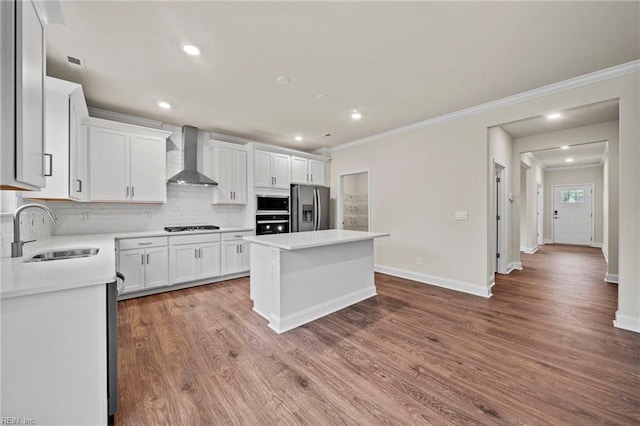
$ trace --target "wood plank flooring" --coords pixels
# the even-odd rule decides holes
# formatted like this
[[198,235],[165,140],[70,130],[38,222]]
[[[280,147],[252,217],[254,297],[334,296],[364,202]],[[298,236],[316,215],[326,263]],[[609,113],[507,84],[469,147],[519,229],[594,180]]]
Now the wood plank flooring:
[[116,425],[254,425],[503,424],[640,424],[640,335],[612,327],[618,288],[602,281],[607,267],[599,249],[564,246],[544,246],[534,255],[523,255],[524,270],[497,277],[492,299],[485,299],[376,273],[378,296],[279,336],[268,328],[264,319],[252,311],[247,278],[119,302],[119,329],[120,405]]

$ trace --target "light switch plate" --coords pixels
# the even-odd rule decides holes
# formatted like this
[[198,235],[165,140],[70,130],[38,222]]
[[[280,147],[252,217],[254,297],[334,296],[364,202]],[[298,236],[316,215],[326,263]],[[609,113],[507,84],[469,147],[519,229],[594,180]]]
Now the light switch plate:
[[456,211],[455,213],[455,217],[456,221],[467,221],[468,219],[468,212],[464,211]]

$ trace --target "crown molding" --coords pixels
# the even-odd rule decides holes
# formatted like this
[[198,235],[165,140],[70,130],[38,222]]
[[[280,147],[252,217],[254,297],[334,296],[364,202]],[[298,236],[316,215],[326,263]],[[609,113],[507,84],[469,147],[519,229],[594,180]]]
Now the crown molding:
[[640,59],[630,62],[552,84],[511,96],[478,105],[440,116],[369,136],[329,148],[332,153],[356,146],[366,144],[380,139],[394,136],[413,131],[438,125],[450,121],[509,106],[564,91],[623,76],[640,71]]
[[145,127],[157,129],[161,129],[163,123],[159,121],[130,115],[96,108],[88,107],[90,117],[135,125]]
[[569,170],[579,169],[594,168],[598,168],[602,167],[602,164],[585,164],[583,165],[567,166],[549,167],[544,171],[549,172],[560,171]]

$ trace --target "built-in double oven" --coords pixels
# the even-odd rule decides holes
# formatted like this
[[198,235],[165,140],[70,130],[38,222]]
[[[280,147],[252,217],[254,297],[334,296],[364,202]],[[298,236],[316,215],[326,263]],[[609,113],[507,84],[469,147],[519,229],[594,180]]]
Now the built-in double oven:
[[289,208],[289,196],[263,195],[258,195],[256,206],[256,235],[262,235],[284,233],[289,233],[289,228],[290,211]]

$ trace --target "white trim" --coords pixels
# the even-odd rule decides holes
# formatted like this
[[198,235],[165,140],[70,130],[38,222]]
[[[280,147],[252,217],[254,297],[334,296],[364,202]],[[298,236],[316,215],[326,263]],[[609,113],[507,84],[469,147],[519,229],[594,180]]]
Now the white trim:
[[[492,239],[493,243],[493,252],[491,253],[494,272],[504,274],[507,270],[507,259],[506,255],[510,235],[509,231],[510,213],[510,207],[507,203],[509,188],[508,174],[509,170],[494,158],[492,162],[493,167],[492,188],[493,197],[490,217],[492,217],[490,229],[493,235]],[[500,177],[501,181],[499,186],[500,192],[498,195],[499,206],[496,201],[497,177]],[[502,252],[500,258],[496,258],[497,252]],[[498,215],[501,217],[500,221],[495,220]]]
[[606,262],[607,262],[608,265],[608,254],[606,246],[603,243],[601,249]]
[[550,244],[554,244],[553,241],[554,240],[548,239],[544,239],[543,242],[544,245]]
[[640,318],[627,316],[619,314],[617,310],[615,315],[616,319],[613,321],[613,325],[617,328],[623,329],[635,332],[640,333]]
[[567,170],[581,169],[592,168],[601,168],[603,164],[586,164],[584,165],[566,166],[550,167],[545,170],[548,172],[560,171]]
[[362,138],[330,148],[331,153],[369,143],[382,138],[394,136],[412,131],[437,125],[450,121],[484,112],[501,108],[583,86],[619,77],[636,72],[640,72],[640,59],[630,62],[552,84],[528,91],[454,112],[419,122]]
[[528,248],[525,247],[524,250],[521,250],[526,254],[534,254],[538,251],[538,247],[536,244],[536,246]]
[[[281,318],[275,315],[270,315],[268,326],[279,334],[315,320],[369,298],[377,295],[375,286],[371,286],[336,298],[291,314]],[[260,312],[256,311],[263,316]]]
[[88,110],[90,117],[125,123],[134,125],[162,130],[161,126],[164,124],[160,121],[125,114],[92,107],[88,107]]
[[470,283],[418,273],[397,268],[376,264],[373,269],[377,272],[382,273],[415,281],[434,286],[441,287],[477,296],[488,298],[492,296],[491,290],[489,286],[480,286]]
[[601,250],[604,246],[603,243],[597,242],[595,242],[591,244],[591,247],[597,248],[601,248]]
[[589,244],[590,245],[594,243],[595,235],[595,185],[593,182],[591,183],[565,184],[551,185],[551,202],[550,206],[551,216],[551,234],[553,243],[555,243],[555,234],[553,216],[553,212],[555,209],[555,188],[560,187],[566,187],[589,186],[591,189],[591,240]]
[[523,269],[522,264],[521,262],[511,262],[508,267],[507,274],[509,274],[514,270],[521,270]]
[[617,284],[619,283],[618,274],[614,274],[606,273],[605,276],[604,281],[608,283],[612,283]]
[[489,277],[488,282],[488,287],[491,288],[495,285],[495,275],[493,275]]

